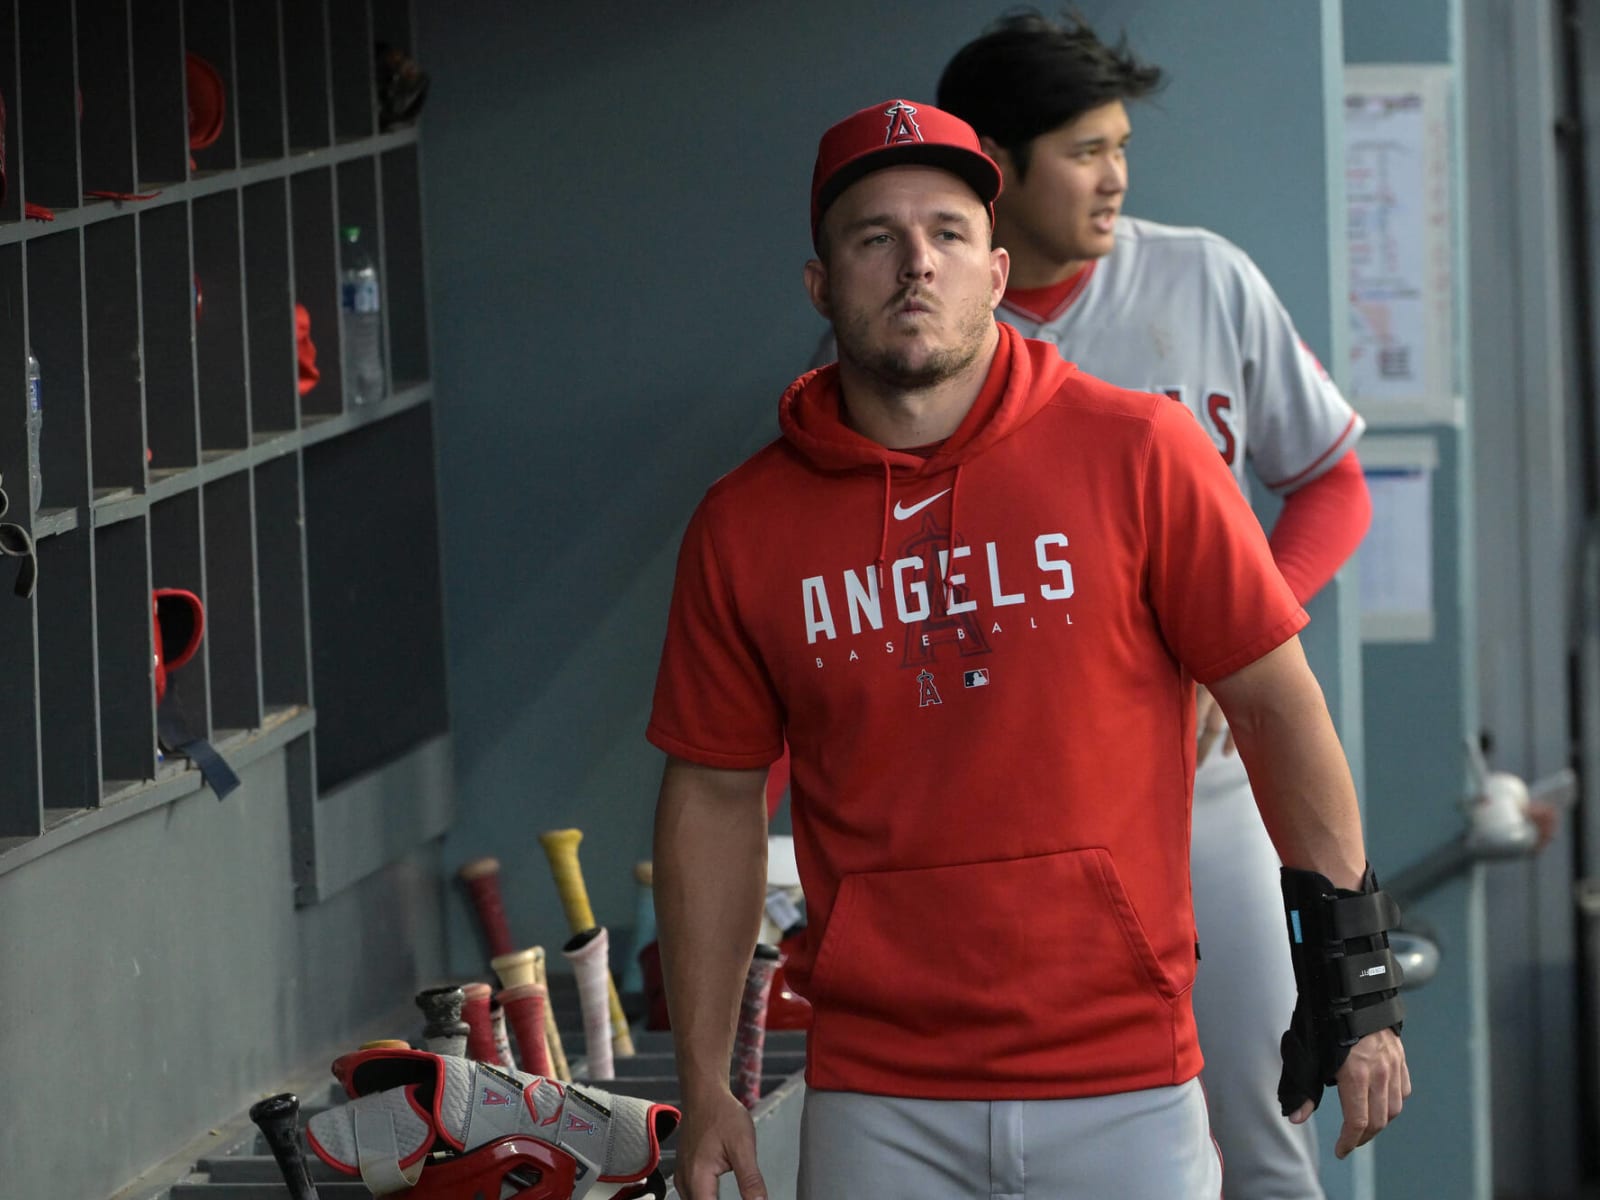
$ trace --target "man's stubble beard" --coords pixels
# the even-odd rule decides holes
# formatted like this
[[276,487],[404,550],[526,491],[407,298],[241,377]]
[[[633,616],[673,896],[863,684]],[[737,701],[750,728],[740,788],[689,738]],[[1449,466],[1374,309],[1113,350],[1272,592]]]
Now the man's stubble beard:
[[906,351],[870,344],[871,315],[851,314],[835,325],[835,337],[839,358],[848,360],[893,390],[910,391],[925,389],[955,376],[972,364],[983,347],[985,336],[993,320],[993,310],[981,299],[975,300],[956,328],[959,335],[956,345],[934,351],[915,364]]

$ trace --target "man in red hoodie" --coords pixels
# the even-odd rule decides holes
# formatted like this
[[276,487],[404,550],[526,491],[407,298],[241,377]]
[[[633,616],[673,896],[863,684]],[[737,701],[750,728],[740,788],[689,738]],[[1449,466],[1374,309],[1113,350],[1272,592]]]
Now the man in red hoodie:
[[1384,933],[1396,916],[1366,866],[1356,799],[1340,745],[1296,637],[1307,618],[1273,564],[1260,528],[1201,427],[1178,404],[1097,381],[995,319],[1009,260],[990,240],[1000,173],[967,124],[930,106],[895,100],[856,112],[823,135],[814,172],[808,295],[836,332],[840,361],[799,378],[780,401],[782,437],[709,489],[684,537],[648,737],[669,755],[658,804],[654,860],[659,935],[685,1104],[676,1182],[684,1200],[711,1200],[718,1175],[732,1170],[744,1200],[765,1197],[749,1115],[728,1090],[729,1053],[765,881],[765,770],[789,741],[795,848],[808,903],[808,942],[787,968],[792,986],[813,1002],[800,1182],[802,1197],[1023,1195],[1068,1198],[1217,1197],[1222,1177],[1197,1079],[1201,1061],[1189,998],[1197,954],[1187,868],[1197,681],[1222,705],[1280,857],[1302,1001],[1285,1041],[1285,1110],[1304,1117],[1335,1078],[1345,1119],[1340,1152],[1369,1140],[1399,1111],[1410,1084],[1397,1031],[1401,1011]]

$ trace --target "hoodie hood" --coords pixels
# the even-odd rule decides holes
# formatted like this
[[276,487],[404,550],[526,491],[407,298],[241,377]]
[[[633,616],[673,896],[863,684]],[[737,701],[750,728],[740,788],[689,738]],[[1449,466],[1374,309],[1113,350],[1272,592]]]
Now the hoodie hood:
[[826,472],[887,471],[908,476],[933,476],[972,460],[1022,427],[1049,402],[1076,367],[1062,359],[1056,346],[1023,338],[1010,324],[998,323],[1000,339],[986,384],[961,424],[930,457],[890,449],[852,430],[844,422],[837,363],[830,363],[795,380],[780,400],[779,424],[784,439],[816,468]]
[[960,425],[930,456],[888,448],[850,429],[845,423],[836,361],[797,379],[781,398],[779,420],[784,439],[817,470],[833,473],[867,471],[881,473],[883,486],[879,542],[873,565],[882,585],[890,530],[891,501],[897,475],[903,480],[937,476],[953,469],[947,547],[952,555],[960,540],[957,526],[963,466],[1026,425],[1058,392],[1062,383],[1076,368],[1062,359],[1054,345],[1024,339],[1012,326],[1000,322],[998,345],[982,388]]

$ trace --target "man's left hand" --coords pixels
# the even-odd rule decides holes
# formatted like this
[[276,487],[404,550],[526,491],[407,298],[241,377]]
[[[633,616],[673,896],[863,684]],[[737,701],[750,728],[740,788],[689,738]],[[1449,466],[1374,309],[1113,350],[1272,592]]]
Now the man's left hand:
[[[1354,1149],[1373,1139],[1401,1112],[1404,1100],[1411,1092],[1411,1083],[1402,1042],[1392,1030],[1384,1029],[1364,1037],[1352,1048],[1345,1062],[1335,1076],[1344,1120],[1335,1148],[1336,1157],[1343,1159]],[[1289,1119],[1296,1124],[1305,1123],[1314,1109],[1308,1100]]]

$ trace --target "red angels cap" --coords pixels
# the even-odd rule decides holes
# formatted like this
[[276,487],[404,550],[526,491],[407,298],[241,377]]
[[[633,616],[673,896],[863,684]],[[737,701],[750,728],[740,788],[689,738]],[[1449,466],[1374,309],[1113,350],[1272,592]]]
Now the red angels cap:
[[993,201],[1001,192],[1002,174],[996,163],[982,151],[977,134],[965,121],[933,106],[895,99],[865,107],[829,128],[821,139],[813,174],[811,198],[811,224],[814,244],[824,211],[846,188],[870,172],[889,166],[909,164],[931,165],[950,171],[968,183],[987,206],[993,221]]
[[186,82],[188,102],[189,145],[191,150],[205,149],[217,141],[223,129],[226,106],[226,86],[215,67],[197,54],[189,51],[186,55]]

